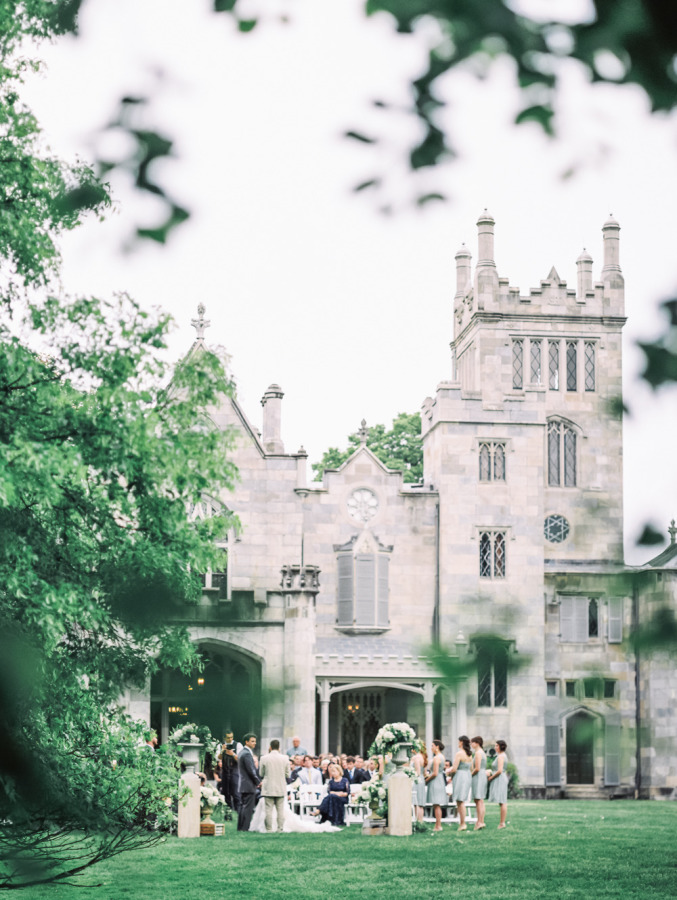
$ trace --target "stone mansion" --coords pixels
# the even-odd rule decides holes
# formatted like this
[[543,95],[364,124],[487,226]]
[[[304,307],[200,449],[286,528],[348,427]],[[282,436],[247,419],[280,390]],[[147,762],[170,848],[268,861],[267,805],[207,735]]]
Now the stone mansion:
[[[281,438],[282,389],[273,383],[264,394],[261,431],[233,398],[209,412],[214,428],[234,427],[238,437],[231,455],[241,474],[233,493],[203,500],[190,514],[204,517],[224,503],[241,522],[225,544],[222,570],[205,575],[202,602],[180,614],[207,661],[203,671],[190,676],[166,669],[153,678],[149,693],[129,693],[129,709],[147,717],[163,739],[181,721],[202,721],[222,738],[227,728],[256,731],[261,743],[298,734],[307,749],[365,754],[379,726],[389,721],[408,721],[427,742],[439,736],[453,754],[458,734],[482,735],[487,746],[502,737],[528,796],[677,796],[677,675],[674,651],[634,650],[631,635],[657,608],[677,605],[677,529],[672,526],[668,548],[641,568],[624,565],[621,389],[624,282],[619,261],[619,224],[611,218],[603,225],[603,261],[598,281],[593,278],[593,259],[584,250],[577,260],[577,286],[569,288],[554,268],[526,295],[498,273],[493,255],[494,221],[486,212],[478,220],[478,252],[475,267],[464,244],[457,253],[450,375],[421,406],[424,476],[418,484],[404,484],[401,472],[387,469],[362,442],[349,459],[315,483],[308,480],[306,451],[287,452]],[[204,309],[200,306],[192,352],[204,349]],[[439,643],[448,656],[435,666],[432,648]]]

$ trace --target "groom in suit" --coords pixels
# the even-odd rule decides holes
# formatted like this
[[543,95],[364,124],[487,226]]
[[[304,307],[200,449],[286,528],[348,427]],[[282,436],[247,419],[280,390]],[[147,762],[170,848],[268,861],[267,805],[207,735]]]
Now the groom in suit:
[[260,759],[259,771],[262,778],[262,795],[265,799],[265,822],[266,832],[272,832],[272,818],[273,808],[275,808],[277,817],[277,831],[282,832],[284,827],[285,803],[287,788],[287,779],[290,775],[291,769],[288,757],[282,755],[279,750],[279,740],[271,740],[269,753]]
[[256,746],[257,738],[253,733],[247,733],[244,737],[244,746],[238,757],[238,765],[240,776],[240,807],[238,815],[237,831],[248,831],[251,822],[256,800],[256,794],[261,782],[255,763],[253,753]]

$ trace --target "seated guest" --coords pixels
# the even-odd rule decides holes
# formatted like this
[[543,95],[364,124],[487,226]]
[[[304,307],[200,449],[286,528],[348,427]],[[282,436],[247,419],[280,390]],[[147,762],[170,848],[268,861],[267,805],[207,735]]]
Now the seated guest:
[[343,826],[345,822],[345,808],[350,796],[350,787],[348,781],[343,775],[341,767],[332,763],[329,767],[329,779],[327,783],[328,793],[323,799],[318,810],[314,815],[319,815],[321,823],[329,820],[333,826]]
[[319,770],[314,768],[312,759],[310,756],[306,755],[303,760],[303,765],[298,771],[298,779],[301,784],[314,785],[321,786],[323,782],[322,780],[322,776]]
[[291,775],[287,782],[291,784],[298,779],[303,766],[303,756],[297,755],[292,757],[291,762]]
[[351,756],[347,756],[346,765],[344,773],[350,784],[361,784],[366,781],[370,781],[370,776],[361,769],[357,769],[355,757]]
[[331,763],[328,758],[324,758],[321,762],[320,767],[320,771],[323,783],[329,780],[328,768]]
[[366,771],[369,776],[369,779],[372,780],[378,776],[378,764],[376,759],[372,758],[367,761],[366,767]]

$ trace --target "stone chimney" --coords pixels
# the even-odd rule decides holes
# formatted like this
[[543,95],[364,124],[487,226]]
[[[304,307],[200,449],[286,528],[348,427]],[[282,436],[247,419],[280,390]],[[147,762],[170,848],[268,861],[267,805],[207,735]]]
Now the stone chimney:
[[263,407],[263,417],[262,440],[266,452],[272,454],[284,454],[284,445],[281,438],[281,405],[284,394],[279,385],[271,384],[263,396],[261,403]]
[[619,239],[620,225],[611,215],[602,228],[604,245],[604,263],[601,275],[601,279],[604,285],[604,294],[605,306],[609,304],[611,314],[624,315],[624,280],[620,266],[619,253]]
[[456,298],[463,298],[470,284],[471,278],[471,262],[472,256],[465,244],[462,244],[455,256],[456,264]]
[[586,294],[593,290],[593,278],[592,271],[593,261],[591,255],[584,249],[576,261],[577,269],[577,297],[580,302],[584,302],[586,298]]
[[478,309],[484,309],[487,303],[491,306],[498,295],[498,276],[494,256],[494,218],[485,210],[477,221],[478,231],[478,260],[475,275],[475,295]]

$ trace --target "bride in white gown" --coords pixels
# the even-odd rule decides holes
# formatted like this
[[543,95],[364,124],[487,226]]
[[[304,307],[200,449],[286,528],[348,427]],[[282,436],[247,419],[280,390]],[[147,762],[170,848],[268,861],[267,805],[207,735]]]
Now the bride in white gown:
[[[285,808],[284,833],[309,833],[332,832],[341,831],[339,827],[332,826],[328,821],[322,823],[303,818],[291,811],[289,804],[285,801]],[[265,833],[265,798],[261,797],[257,805],[248,831]],[[277,820],[275,808],[273,814],[272,828],[273,832],[277,830]]]

